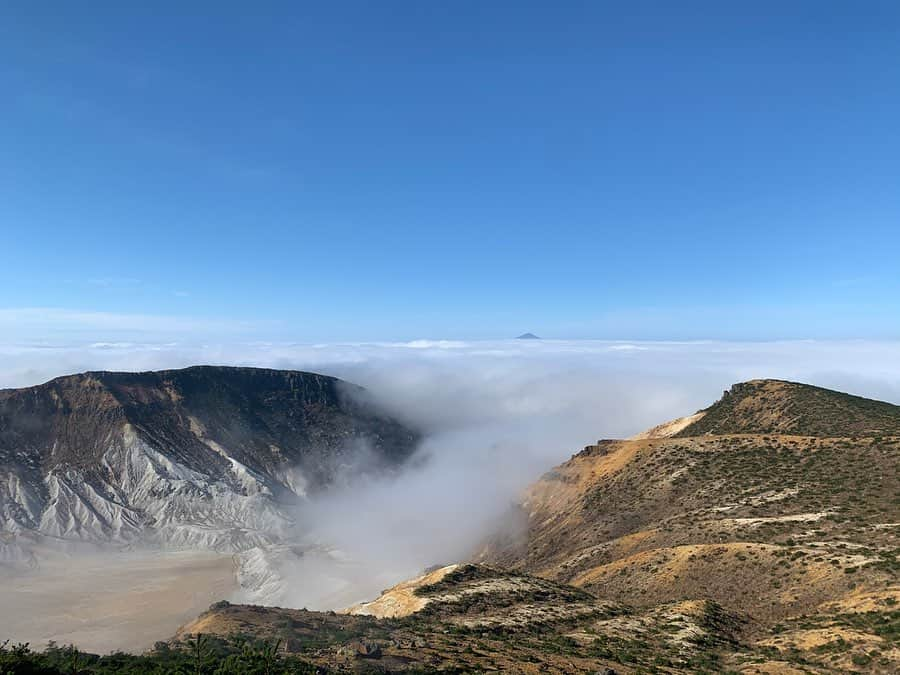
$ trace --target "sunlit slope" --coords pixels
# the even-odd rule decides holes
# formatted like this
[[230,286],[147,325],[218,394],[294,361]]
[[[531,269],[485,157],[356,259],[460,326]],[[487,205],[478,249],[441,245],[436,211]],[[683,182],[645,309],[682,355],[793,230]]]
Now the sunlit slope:
[[[756,650],[762,643],[788,651],[802,639],[775,636],[810,622],[837,630],[842,622],[869,633],[859,644],[879,645],[891,665],[897,658],[890,641],[876,630],[880,622],[890,623],[898,587],[900,540],[900,436],[892,434],[899,407],[803,385],[774,381],[756,381],[735,386],[723,399],[673,437],[597,442],[549,473],[529,489],[521,505],[522,530],[500,534],[478,559],[585,588],[601,598],[643,608],[687,600],[711,600],[746,620],[741,636]],[[867,618],[837,608],[854,605],[854,598],[867,597]],[[833,647],[834,658],[851,663],[853,641]],[[806,431],[809,435],[782,433]]]
[[773,433],[823,437],[850,436],[900,435],[900,406],[810,385],[778,380],[754,380],[734,385],[718,402],[703,411],[699,419],[677,432],[676,436],[687,437],[708,434]]
[[666,664],[667,672],[717,672],[721,664],[716,651],[734,643],[739,621],[712,602],[670,603],[642,611],[599,599],[587,591],[529,575],[480,565],[465,564],[446,567],[386,591],[379,599],[345,613],[319,613],[302,610],[218,604],[179,631],[172,645],[184,649],[197,633],[229,641],[246,634],[270,641],[281,640],[286,650],[316,664],[322,673],[425,672],[585,673],[613,671],[622,674],[645,672],[646,664]]

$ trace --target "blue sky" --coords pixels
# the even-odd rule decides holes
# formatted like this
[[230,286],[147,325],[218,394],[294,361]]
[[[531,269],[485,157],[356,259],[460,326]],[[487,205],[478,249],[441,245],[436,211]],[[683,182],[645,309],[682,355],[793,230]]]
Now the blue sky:
[[115,322],[162,322],[175,333],[236,331],[254,337],[305,340],[371,340],[504,337],[528,330],[547,336],[643,339],[893,337],[900,336],[900,6],[893,2],[619,3],[354,2],[165,4],[5,2],[0,17],[0,325],[34,339],[81,320],[94,340],[113,334]]

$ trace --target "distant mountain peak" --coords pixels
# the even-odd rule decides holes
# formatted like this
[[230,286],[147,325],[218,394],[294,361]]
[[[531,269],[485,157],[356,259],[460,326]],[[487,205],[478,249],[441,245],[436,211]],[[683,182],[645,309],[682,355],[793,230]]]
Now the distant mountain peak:
[[530,332],[525,333],[520,335],[515,339],[526,340],[538,340],[542,338]]

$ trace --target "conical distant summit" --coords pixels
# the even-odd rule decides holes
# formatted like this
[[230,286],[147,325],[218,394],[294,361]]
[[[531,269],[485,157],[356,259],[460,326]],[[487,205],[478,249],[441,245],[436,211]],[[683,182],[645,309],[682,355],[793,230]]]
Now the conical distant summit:
[[539,336],[529,332],[527,332],[519,336],[515,339],[530,340],[536,340],[540,339]]

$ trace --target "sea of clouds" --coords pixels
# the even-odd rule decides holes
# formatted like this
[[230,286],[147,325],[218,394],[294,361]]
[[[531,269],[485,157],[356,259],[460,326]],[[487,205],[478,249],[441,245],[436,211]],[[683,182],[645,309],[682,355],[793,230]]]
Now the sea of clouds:
[[370,599],[382,588],[431,566],[467,557],[531,481],[596,439],[626,437],[661,422],[693,412],[712,403],[734,382],[767,377],[802,381],[900,404],[900,341],[668,342],[536,340],[460,341],[421,340],[386,343],[305,344],[282,342],[207,343],[74,341],[58,342],[24,342],[0,344],[0,388],[32,385],[63,374],[91,370],[151,370],[201,364],[237,365],[312,370],[364,385],[383,408],[428,433],[418,460],[397,475],[359,480],[302,505],[297,514],[303,539],[339,552],[339,558],[308,557],[308,562],[284,571],[293,590],[280,603],[322,609],[333,608],[337,596],[343,601]]

